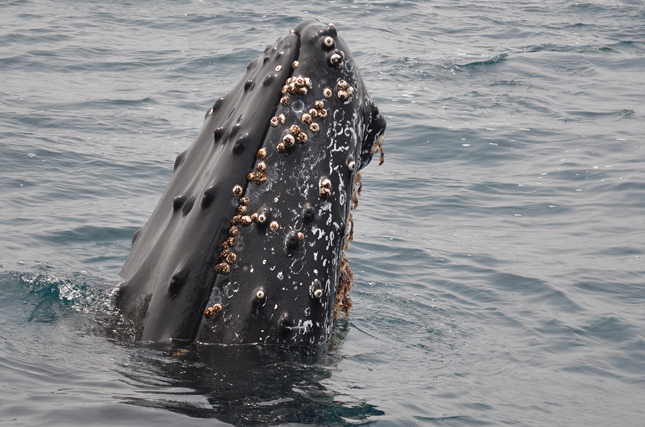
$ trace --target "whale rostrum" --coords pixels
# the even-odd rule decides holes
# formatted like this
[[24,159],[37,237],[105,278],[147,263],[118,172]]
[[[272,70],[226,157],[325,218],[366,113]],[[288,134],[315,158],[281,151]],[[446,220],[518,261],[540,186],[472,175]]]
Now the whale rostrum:
[[249,63],[244,78],[206,113],[204,124],[195,141],[176,158],[173,175],[158,205],[145,225],[134,234],[131,251],[121,273],[123,280],[116,293],[116,303],[123,316],[134,324],[137,339],[149,342],[173,341],[224,344],[253,344],[311,346],[328,341],[337,312],[349,310],[352,275],[343,253],[353,236],[352,212],[360,192],[360,170],[370,162],[373,154],[382,149],[386,123],[368,94],[353,57],[333,26],[306,20],[263,52],[261,57]]

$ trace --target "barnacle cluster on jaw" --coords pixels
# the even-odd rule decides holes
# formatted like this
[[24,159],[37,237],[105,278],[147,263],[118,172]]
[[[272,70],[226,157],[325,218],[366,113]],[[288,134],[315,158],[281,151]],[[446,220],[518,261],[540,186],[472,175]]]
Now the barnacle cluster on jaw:
[[204,316],[207,318],[211,318],[222,310],[222,305],[221,303],[217,303],[212,306],[205,309],[204,312]]
[[[267,179],[266,174],[267,166],[265,162],[262,161],[257,164],[256,168],[257,172],[251,172],[247,174],[247,180],[252,181],[259,185],[263,184]],[[258,159],[264,159],[266,156],[266,150],[267,149],[263,148],[258,151]],[[247,213],[246,212],[239,212],[242,214]]]
[[314,133],[319,132],[319,125],[311,127],[314,124],[313,119],[319,118],[320,119],[325,119],[327,116],[327,110],[323,107],[325,107],[323,100],[318,100],[314,102],[314,108],[309,109],[308,112],[302,115],[302,122],[306,124],[310,127],[310,131]]
[[337,96],[341,101],[345,101],[353,96],[355,92],[354,88],[350,85],[344,80],[339,80],[337,84]]
[[243,191],[243,188],[237,184],[233,189],[233,196],[240,197],[237,210],[238,214],[233,217],[230,222],[231,226],[228,231],[228,236],[221,246],[222,247],[222,251],[219,256],[224,262],[217,264],[214,269],[217,274],[229,274],[231,270],[231,265],[237,261],[237,255],[233,252],[231,250],[236,244],[239,231],[238,225],[246,226],[251,223],[250,217],[246,215],[250,202],[250,198],[247,196],[242,197]]
[[310,78],[301,76],[295,76],[287,78],[285,84],[282,88],[281,93],[286,96],[281,99],[287,98],[287,106],[288,104],[288,98],[286,95],[291,94],[292,95],[306,95],[308,91],[312,86],[312,82]]
[[281,142],[277,146],[277,151],[281,153],[285,152],[287,148],[291,147],[297,142],[301,144],[305,144],[308,140],[307,134],[301,130],[299,126],[294,124],[295,125],[290,126],[286,134],[282,138]]
[[319,194],[321,198],[326,199],[331,195],[331,188],[332,184],[330,180],[327,178],[322,178],[320,182]]

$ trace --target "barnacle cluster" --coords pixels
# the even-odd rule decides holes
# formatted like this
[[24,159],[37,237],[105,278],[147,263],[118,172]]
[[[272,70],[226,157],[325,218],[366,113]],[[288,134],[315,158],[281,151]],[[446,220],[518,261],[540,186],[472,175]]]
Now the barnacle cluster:
[[[237,256],[231,249],[236,245],[238,236],[240,231],[238,226],[246,227],[250,225],[254,222],[264,223],[266,220],[266,212],[254,213],[248,216],[251,199],[247,196],[242,196],[244,191],[240,185],[235,185],[232,190],[233,196],[239,197],[239,201],[237,209],[237,213],[230,221],[231,226],[228,231],[228,236],[221,246],[223,251],[218,255],[222,262],[216,265],[214,269],[217,274],[229,274],[231,270],[231,266],[237,262]],[[257,166],[258,171],[255,178],[256,183],[261,179],[266,180],[264,173],[266,170],[266,162],[259,162]],[[266,149],[263,148],[258,151],[257,157],[262,159],[266,157]],[[271,224],[270,228],[273,232],[278,229],[278,223],[274,220]],[[211,317],[205,312],[205,317]],[[260,178],[256,176],[260,174]]]
[[222,310],[222,305],[221,303],[217,303],[212,306],[205,309],[204,312],[204,316],[207,318],[211,318]]
[[354,88],[350,85],[344,80],[339,80],[337,84],[337,96],[341,101],[345,101],[353,96],[355,92]]
[[[287,79],[281,91],[284,96],[280,100],[280,105],[287,107],[291,101],[288,95],[305,95],[312,86],[312,82],[310,78],[301,76],[295,76]],[[327,113],[323,100],[316,100],[312,108],[302,115],[301,119],[304,124],[307,125],[311,133],[316,133],[320,131],[320,125],[313,120],[316,119],[326,119]],[[301,144],[307,143],[309,138],[297,125],[293,125],[278,144],[276,148],[279,153],[285,153],[286,149],[293,146],[297,142]],[[284,113],[271,118],[270,121],[271,126],[276,127],[285,123],[285,118]],[[299,65],[297,60],[291,65],[295,70]],[[331,97],[324,94],[327,98]]]
[[[254,181],[258,185],[263,184],[267,179],[266,174],[267,166],[265,162],[261,161],[256,165],[256,172],[249,172],[247,175],[247,181]],[[258,152],[256,156],[259,159],[264,159],[266,156],[266,148],[261,148]]]
[[312,86],[312,82],[310,78],[301,76],[294,76],[287,79],[282,89],[281,93],[287,97],[288,94],[295,95],[307,95],[308,91]]

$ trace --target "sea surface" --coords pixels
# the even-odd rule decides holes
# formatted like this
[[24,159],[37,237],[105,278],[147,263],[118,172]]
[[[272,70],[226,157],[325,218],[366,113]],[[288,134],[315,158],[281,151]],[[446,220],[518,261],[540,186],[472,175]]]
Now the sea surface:
[[[308,1],[142,1],[0,0],[0,425],[48,426],[373,425],[382,426],[639,426],[645,423],[645,9],[644,1]],[[368,90],[388,120],[384,165],[374,161],[363,172],[363,191],[355,218],[355,239],[347,254],[355,276],[351,316],[338,320],[330,346],[317,354],[257,347],[175,350],[132,343],[111,326],[116,314],[110,295],[129,251],[132,235],[149,217],[170,178],[175,157],[195,139],[208,108],[243,76],[248,62],[305,18],[334,23],[354,55]]]

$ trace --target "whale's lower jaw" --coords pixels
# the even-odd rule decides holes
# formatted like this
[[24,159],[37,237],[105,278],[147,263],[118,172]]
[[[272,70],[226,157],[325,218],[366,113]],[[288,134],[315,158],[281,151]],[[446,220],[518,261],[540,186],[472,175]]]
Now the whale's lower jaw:
[[351,276],[342,255],[351,234],[350,214],[361,169],[370,162],[374,146],[381,144],[386,122],[369,96],[351,54],[333,25],[325,26],[315,21],[304,21],[292,33],[268,47],[260,58],[249,63],[245,77],[207,112],[205,122],[195,142],[175,160],[175,171],[160,201],[146,225],[134,234],[131,252],[121,273],[125,280],[118,290],[117,304],[123,315],[134,323],[139,340],[155,342],[177,340],[227,344],[248,343],[309,346],[327,342],[333,325],[339,276],[344,287]]

